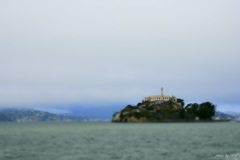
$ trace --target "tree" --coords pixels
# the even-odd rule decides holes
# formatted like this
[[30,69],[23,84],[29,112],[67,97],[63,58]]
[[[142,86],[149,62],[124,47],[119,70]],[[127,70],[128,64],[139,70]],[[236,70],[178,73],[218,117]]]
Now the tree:
[[200,104],[198,109],[197,111],[197,115],[198,115],[200,119],[211,119],[211,117],[215,115],[215,112],[216,106],[211,103],[212,102],[205,102]]
[[177,102],[182,104],[180,105],[183,107],[184,107],[184,103],[185,104],[183,99],[177,99]]
[[199,108],[199,104],[195,103],[193,105],[192,103],[192,107],[195,111],[196,110]]
[[188,104],[185,108],[186,112],[193,117],[198,116],[197,113],[199,106],[199,104],[195,103],[191,104],[193,103]]
[[188,103],[190,104],[187,104],[185,108],[184,108],[186,111],[190,109],[192,105],[192,103]]
[[179,117],[181,118],[185,118],[185,110],[183,109],[181,109],[179,113]]

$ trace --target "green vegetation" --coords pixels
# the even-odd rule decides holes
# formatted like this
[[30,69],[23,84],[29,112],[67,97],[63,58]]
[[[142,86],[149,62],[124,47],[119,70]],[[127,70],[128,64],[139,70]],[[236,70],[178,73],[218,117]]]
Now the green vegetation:
[[[195,103],[187,104],[184,108],[184,100],[182,99],[177,99],[177,103],[170,101],[164,102],[158,103],[160,102],[142,102],[137,104],[136,106],[128,105],[120,112],[115,113],[112,121],[115,122],[145,122],[178,121],[194,121],[197,116],[200,120],[204,120],[211,121],[212,116],[215,116],[215,112],[216,106],[214,105],[210,102],[206,102],[199,104]],[[119,114],[118,118],[117,114]]]
[[185,108],[186,112],[190,115],[197,117],[201,118],[199,119],[208,120],[206,119],[210,120],[212,116],[216,115],[215,114],[216,106],[214,105],[210,102],[203,102],[205,103],[197,104],[198,103],[188,104]]
[[185,104],[183,99],[178,98],[177,101],[179,103],[181,103],[181,106],[185,106],[183,105]]

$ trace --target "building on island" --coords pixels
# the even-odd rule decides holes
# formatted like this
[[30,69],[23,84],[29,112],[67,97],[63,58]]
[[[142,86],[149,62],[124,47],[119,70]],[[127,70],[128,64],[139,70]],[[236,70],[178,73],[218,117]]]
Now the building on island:
[[177,98],[174,96],[171,97],[167,95],[163,95],[163,86],[161,89],[161,95],[157,95],[148,97],[144,97],[144,101],[148,101],[152,102],[155,101],[159,102],[170,101],[178,103],[177,102]]

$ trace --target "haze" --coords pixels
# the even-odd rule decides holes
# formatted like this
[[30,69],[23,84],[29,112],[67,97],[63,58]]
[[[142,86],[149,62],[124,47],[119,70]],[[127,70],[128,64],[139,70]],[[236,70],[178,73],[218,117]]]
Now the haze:
[[57,0],[19,0],[1,0],[0,7],[0,107],[54,106],[58,104],[105,105],[113,105],[119,103],[137,103],[147,96],[160,94],[160,88],[164,86],[164,94],[184,99],[186,103],[210,101],[218,105],[218,109],[222,111],[239,111],[240,79],[239,69],[240,49],[240,12],[239,8],[240,4],[239,0],[174,0],[170,1],[154,0],[148,1],[130,0],[113,1],[107,0],[98,1]]

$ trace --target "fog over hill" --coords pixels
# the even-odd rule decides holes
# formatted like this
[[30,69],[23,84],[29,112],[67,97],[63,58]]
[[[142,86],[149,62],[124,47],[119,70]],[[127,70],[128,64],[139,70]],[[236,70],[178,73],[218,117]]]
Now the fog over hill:
[[17,109],[11,108],[13,109],[1,109],[0,112],[0,121],[4,121],[19,122],[26,122],[43,121],[79,121],[80,119],[81,118],[71,117],[72,116],[59,115],[51,113],[41,111],[30,109]]
[[[76,106],[66,107],[57,107],[43,108],[39,108],[43,111],[46,111],[52,113],[70,116],[77,117],[81,117],[79,118],[85,119],[92,120],[90,119],[106,120],[110,120],[114,117],[113,116],[114,113],[119,111],[125,107],[127,105],[117,105],[115,106],[111,106],[93,107],[95,106],[89,107],[85,107],[81,106],[81,107]],[[215,116],[213,117],[218,117],[222,119],[226,119],[229,117],[233,120],[238,119],[236,118],[240,117],[240,113],[236,112],[233,114],[226,112],[221,112],[217,111]]]
[[[109,120],[109,121],[113,118],[113,114],[118,111],[119,111],[124,107],[120,106],[115,107],[71,107],[65,108],[61,107],[49,108],[40,108],[40,110],[28,109],[18,109],[14,108],[8,109],[0,109],[0,121],[22,122],[31,121],[71,121],[92,120]],[[216,115],[213,117],[218,117],[222,119],[227,119],[229,116],[232,120],[236,120],[240,117],[240,113],[234,112],[234,115],[233,113],[223,112],[216,112]]]

